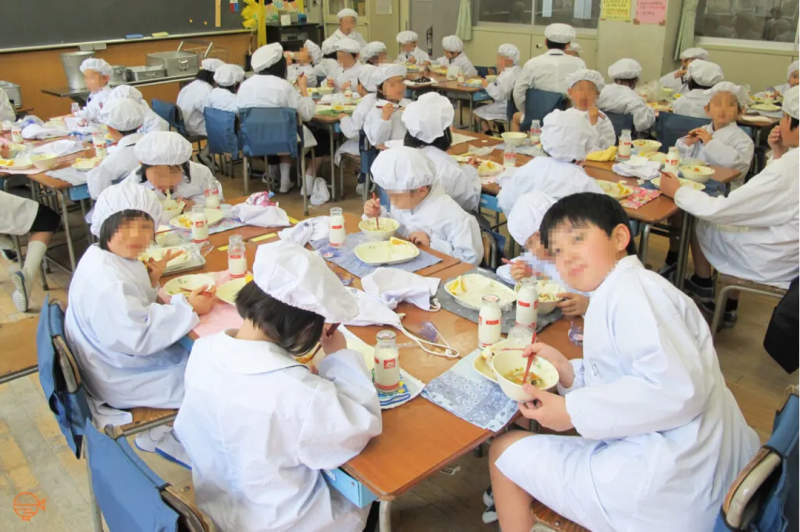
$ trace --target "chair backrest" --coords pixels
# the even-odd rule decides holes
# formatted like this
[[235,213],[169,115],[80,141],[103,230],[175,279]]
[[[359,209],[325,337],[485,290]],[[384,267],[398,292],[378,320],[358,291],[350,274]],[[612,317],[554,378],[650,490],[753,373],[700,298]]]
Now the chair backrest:
[[612,123],[617,138],[620,137],[622,130],[626,129],[634,133],[634,125],[633,116],[614,112],[602,111]]
[[696,118],[665,112],[661,112],[657,118],[656,123],[656,139],[663,144],[659,151],[667,153],[669,147],[674,146],[679,138],[686,136],[691,130],[704,126],[710,122],[710,119]]
[[56,301],[51,301],[48,295],[41,312],[37,332],[37,354],[40,383],[49,406],[69,446],[78,458],[80,457],[86,421],[91,419],[91,414],[75,360],[66,343],[64,333],[64,312]]
[[166,121],[167,121],[171,128],[178,130],[178,108],[176,104],[156,99],[153,99],[151,109],[159,116]]
[[323,86],[324,82],[328,79],[327,78],[326,76],[317,76],[317,86],[319,87]]
[[483,78],[485,78],[488,74],[489,76],[489,69],[495,67],[479,66],[474,66],[477,72],[477,75]]
[[298,128],[297,111],[292,108],[258,108],[247,108],[239,110],[240,126],[240,131],[242,142],[242,150],[245,156],[263,156],[283,154],[288,154],[295,159],[298,155],[299,151],[298,142],[303,142],[301,133],[298,140]]
[[506,109],[507,117],[507,121],[509,125],[512,124],[513,116],[517,111],[516,105],[512,97],[507,102],[507,111]]
[[543,120],[546,115],[556,109],[564,109],[567,102],[565,96],[559,92],[544,91],[536,89],[528,89],[526,96],[525,109],[525,119],[521,126],[521,131],[528,131],[532,120]]
[[363,128],[359,133],[359,149],[361,164],[361,172],[365,174],[370,173],[372,164],[379,154],[377,148],[371,147]]
[[206,107],[204,111],[207,134],[207,139],[209,150],[211,154],[229,154],[237,158],[240,151],[240,140],[236,132],[236,122],[237,118],[236,113],[228,111]]

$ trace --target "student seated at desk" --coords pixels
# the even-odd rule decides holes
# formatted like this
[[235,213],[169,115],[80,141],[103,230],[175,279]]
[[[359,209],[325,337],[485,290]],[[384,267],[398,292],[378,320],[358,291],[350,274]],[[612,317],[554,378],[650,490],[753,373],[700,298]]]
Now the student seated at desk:
[[360,60],[363,65],[370,65],[377,66],[387,62],[387,47],[383,42],[377,41],[373,41],[361,49],[360,54]]
[[0,87],[0,121],[7,121],[14,122],[16,119],[16,112],[8,96],[4,90]]
[[723,71],[718,65],[702,60],[695,60],[688,66],[688,91],[683,96],[672,103],[672,112],[676,114],[698,118],[707,118],[705,109],[709,98],[707,91],[715,85],[724,79]]
[[442,43],[445,53],[443,57],[437,59],[436,63],[441,66],[458,66],[462,74],[468,78],[477,76],[477,71],[470,60],[463,51],[464,47],[463,42],[460,38],[455,35],[451,35],[443,38]]
[[111,89],[108,84],[113,71],[111,67],[105,60],[97,58],[89,58],[82,62],[80,69],[84,76],[84,81],[87,88],[90,92],[86,106],[74,115],[77,118],[83,119],[87,122],[97,122],[103,106],[111,91]]
[[395,62],[398,63],[410,63],[422,66],[430,63],[430,59],[429,55],[418,47],[418,43],[419,37],[417,33],[412,31],[404,31],[397,34],[396,40],[400,46],[400,52]]
[[427,246],[467,263],[478,265],[482,260],[484,252],[480,231],[476,218],[462,209],[454,199],[447,195],[441,185],[436,182],[436,166],[421,150],[405,147],[389,148],[380,153],[373,164],[372,170],[375,182],[387,192],[391,205],[390,212],[382,207],[377,199],[369,199],[364,206],[364,217],[390,217],[401,223],[397,233],[416,244]]
[[525,355],[537,355],[551,362],[559,372],[558,394],[525,384],[532,401],[519,404],[521,414],[558,433],[575,428],[579,437],[511,431],[494,439],[489,456],[493,496],[502,530],[509,532],[529,531],[535,523],[529,507],[534,499],[574,522],[595,532],[712,530],[728,488],[759,448],[759,436],[748,426],[721,373],[707,323],[693,301],[656,273],[646,270],[637,257],[627,215],[617,200],[600,193],[566,196],[549,209],[540,227],[542,243],[555,257],[556,267],[572,289],[593,293],[584,321],[583,359],[569,360],[554,348],[540,342],[529,347]]
[[[359,532],[364,530],[369,508],[361,509],[349,502],[339,491],[328,487],[321,470],[338,468],[360,453],[382,430],[381,408],[372,379],[361,353],[348,349],[342,332],[327,333],[333,324],[351,321],[358,315],[358,304],[321,257],[293,243],[283,241],[259,246],[253,268],[254,279],[237,294],[236,309],[244,320],[243,326],[196,340],[185,373],[186,394],[175,422],[175,431],[191,460],[193,481],[198,506],[223,531],[326,531]],[[292,358],[312,351],[317,343],[323,345],[314,369],[305,366]]]
[[524,194],[534,191],[539,191],[556,200],[568,195],[580,192],[591,192],[602,193],[602,190],[593,178],[587,175],[583,167],[577,164],[585,160],[592,147],[597,143],[597,133],[586,118],[585,113],[576,109],[569,109],[565,111],[556,110],[545,117],[540,138],[543,150],[550,157],[536,157],[513,173],[500,181],[501,189],[498,195],[498,204],[506,216],[510,215],[517,200]]
[[309,87],[317,87],[318,83],[315,67],[322,60],[322,52],[319,46],[309,40],[306,40],[303,48],[299,51],[285,54],[288,66],[287,73],[287,81],[294,85],[298,77],[301,73],[305,75],[307,79]]
[[568,95],[571,101],[573,109],[581,111],[598,135],[596,141],[590,148],[590,153],[596,151],[602,151],[616,144],[616,136],[612,122],[597,108],[597,101],[605,85],[602,75],[597,71],[585,69],[580,69],[567,76]]
[[169,304],[158,304],[157,297],[159,282],[167,263],[175,256],[169,251],[160,262],[152,259],[146,264],[138,259],[139,254],[149,247],[162,214],[160,202],[153,192],[143,187],[125,183],[107,188],[96,201],[91,231],[99,240],[99,244],[90,246],[80,261],[72,278],[65,324],[66,337],[75,354],[82,378],[92,398],[117,409],[138,407],[175,408],[180,406],[184,393],[184,373],[189,352],[177,342],[199,324],[198,316],[209,312],[214,302],[214,286],[207,293],[204,286],[187,295],[173,295]]
[[419,97],[416,101],[411,103],[402,114],[402,119],[407,131],[404,141],[405,146],[419,149],[434,163],[436,170],[436,182],[443,187],[445,193],[455,200],[464,211],[477,214],[481,196],[481,181],[477,170],[478,160],[473,157],[471,165],[459,165],[447,152],[451,146],[452,140],[451,129],[455,113],[452,104],[446,97],[434,92],[429,92]]
[[190,135],[206,136],[204,109],[207,99],[215,86],[214,75],[218,68],[226,63],[216,58],[209,58],[202,61],[201,68],[196,75],[196,79],[183,88],[179,93],[177,100],[177,106],[181,111],[186,131]]
[[412,102],[404,96],[406,88],[404,81],[406,74],[406,66],[399,64],[385,64],[378,67],[370,79],[377,86],[377,101],[366,117],[363,129],[371,145],[377,147],[382,145],[391,140],[401,140],[405,138],[406,128],[402,121],[402,115],[403,109]]
[[357,92],[361,96],[361,100],[351,115],[344,113],[340,115],[339,125],[342,133],[348,140],[339,147],[335,154],[335,164],[341,164],[342,154],[360,155],[359,144],[360,132],[364,125],[366,117],[376,105],[377,97],[377,87],[373,80],[373,75],[379,68],[372,65],[362,65],[359,71],[358,78]]
[[491,83],[487,80],[483,79],[483,86],[489,96],[493,99],[494,103],[475,109],[475,115],[482,119],[481,124],[481,130],[486,134],[491,134],[490,122],[495,121],[507,122],[507,113],[508,101],[512,96],[513,89],[520,72],[519,61],[520,53],[517,47],[511,44],[504,44],[499,47],[496,60],[498,76],[495,81]]
[[[783,96],[790,88],[797,86],[800,81],[800,61],[796,60],[791,63],[787,69],[787,76],[788,82],[771,87],[775,90],[779,96]],[[766,90],[761,92],[757,93],[754,95],[763,98],[766,94]]]
[[332,74],[339,66],[337,59],[337,51],[334,49],[335,39],[329,38],[322,42],[321,50],[322,58],[315,64],[314,71],[317,78],[326,78]]
[[238,109],[236,102],[237,98],[237,92],[246,75],[243,68],[237,65],[231,64],[226,64],[219,67],[214,75],[214,81],[217,86],[210,92],[205,103],[205,107],[227,111],[236,113]]
[[632,116],[635,130],[641,132],[647,132],[654,124],[656,119],[655,112],[634,90],[642,73],[642,67],[638,62],[632,59],[621,59],[610,66],[608,72],[609,78],[613,80],[613,84],[606,85],[602,90],[596,106],[603,111],[618,113]]
[[690,48],[685,50],[681,53],[680,58],[682,64],[680,69],[670,72],[663,76],[660,80],[661,85],[665,88],[672,89],[675,94],[683,95],[689,91],[687,70],[689,65],[696,60],[708,61],[708,52],[701,48]]
[[[725,274],[748,280],[787,288],[790,281],[797,277],[800,241],[798,234],[800,227],[798,196],[799,157],[797,152],[800,112],[800,87],[794,87],[784,95],[783,118],[770,134],[769,143],[775,154],[772,163],[742,186],[730,193],[728,197],[712,197],[688,187],[680,187],[676,177],[661,176],[661,193],[674,198],[678,207],[698,218],[692,244],[695,275],[685,281],[685,288],[702,301],[702,307],[709,312],[714,310],[713,300],[715,293],[711,267]],[[738,295],[729,299],[723,318],[723,326],[733,327],[737,319]]]
[[337,53],[338,68],[329,74],[327,81],[327,85],[334,88],[338,91],[343,92],[347,90],[353,90],[357,84],[358,80],[358,72],[362,64],[358,61],[360,48],[357,42],[350,39],[339,39],[334,44],[334,49]]
[[580,58],[580,52],[582,51],[582,47],[576,42],[570,42],[564,50],[566,54],[575,57]]
[[143,97],[142,93],[137,89],[131,86],[125,85],[119,85],[112,90],[108,97],[106,105],[110,104],[111,101],[121,98],[125,98],[133,100],[142,107],[144,115],[143,123],[139,131],[145,134],[154,132],[165,131],[170,131],[170,124],[153,111]]
[[367,43],[363,37],[355,28],[357,27],[358,15],[356,11],[352,9],[347,8],[340,10],[337,14],[337,18],[339,22],[339,28],[328,38],[334,42],[338,40],[347,38],[355,41],[359,44],[359,49],[367,45]]

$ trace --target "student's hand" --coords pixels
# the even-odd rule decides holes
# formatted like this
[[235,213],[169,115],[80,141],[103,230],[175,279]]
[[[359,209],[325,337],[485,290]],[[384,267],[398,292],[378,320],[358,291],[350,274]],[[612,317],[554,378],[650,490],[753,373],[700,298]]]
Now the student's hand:
[[326,81],[328,86],[330,87],[334,87],[335,85],[334,81],[332,78],[328,78]]
[[382,111],[382,120],[387,121],[391,120],[392,115],[394,112],[395,108],[391,103],[387,103],[383,106]]
[[216,287],[201,286],[190,293],[187,297],[187,301],[192,307],[195,313],[199,315],[204,315],[210,312],[215,302]]
[[682,78],[687,75],[687,70],[685,69],[681,69],[676,71],[674,76],[676,79],[678,78]]
[[575,376],[573,366],[569,361],[561,352],[549,345],[541,342],[536,342],[526,348],[523,356],[538,356],[550,362],[557,370],[560,378],[559,381],[562,386],[568,388],[573,385]]
[[364,207],[364,214],[369,217],[378,217],[381,213],[381,207],[379,199],[370,199],[365,202]]
[[10,154],[11,148],[9,145],[5,144],[0,144],[0,158],[9,158]]
[[408,237],[409,241],[417,245],[425,246],[430,248],[431,241],[430,237],[423,231],[417,231],[410,233]]
[[683,142],[688,146],[692,146],[694,145],[700,140],[699,137],[690,133],[690,134],[683,138]]
[[773,160],[777,160],[786,152],[786,148],[784,147],[779,124],[773,128],[770,132],[768,139],[768,143],[770,147],[773,151]]
[[599,115],[599,109],[595,106],[593,106],[589,108],[588,112],[589,120],[591,125],[594,126],[597,124]]
[[347,348],[347,343],[343,333],[337,330],[330,336],[327,335],[329,329],[334,326],[330,324],[325,324],[323,332],[320,338],[320,341],[322,348],[326,355],[330,355]]
[[660,186],[662,194],[668,197],[673,198],[680,187],[680,182],[674,174],[670,173],[662,173],[660,180]]
[[343,92],[351,88],[351,82],[348,81],[342,85],[341,90]]
[[172,198],[176,201],[180,201],[185,203],[184,212],[190,212],[195,203],[191,199],[179,197],[174,197],[176,198]]
[[159,261],[151,257],[146,264],[148,271],[148,275],[150,279],[152,287],[157,287],[161,277],[162,277],[168,263],[173,259],[183,254],[183,250],[175,252],[173,250],[169,250]]
[[477,169],[481,164],[481,162],[475,155],[468,160],[467,164]]
[[705,144],[708,144],[712,139],[712,135],[706,130],[702,128],[698,128],[696,131],[696,138],[697,138]]
[[588,308],[589,302],[589,298],[579,294],[571,293],[560,293],[556,296],[565,300],[560,302],[556,305],[560,308],[565,316],[581,316],[585,314]]
[[532,277],[534,273],[531,266],[526,261],[522,260],[518,260],[510,263],[510,273],[512,277],[516,282],[522,279]]
[[415,64],[416,64],[416,58],[413,56],[412,56],[408,58],[406,62],[408,63]]
[[563,432],[572,429],[573,425],[566,407],[565,398],[559,395],[539,389],[539,388],[530,384],[525,384],[523,388],[525,392],[534,397],[534,401],[519,404],[519,409],[524,417],[535,420],[545,427],[558,432]]
[[481,83],[484,88],[488,87],[490,83],[487,79],[483,79],[482,83]]

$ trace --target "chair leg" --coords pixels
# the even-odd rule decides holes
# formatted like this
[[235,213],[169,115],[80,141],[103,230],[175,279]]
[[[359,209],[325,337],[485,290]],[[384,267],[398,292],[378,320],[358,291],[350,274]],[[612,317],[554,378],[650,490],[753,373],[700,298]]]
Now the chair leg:
[[730,285],[726,285],[720,290],[715,303],[715,308],[711,324],[711,333],[712,343],[715,338],[719,325],[727,304],[728,296],[728,292],[734,289],[734,287]]
[[392,528],[391,521],[391,509],[392,501],[380,501],[379,518],[379,532],[391,532]]
[[[307,186],[302,186],[304,211],[304,216],[309,216],[308,203],[308,197],[309,191]],[[305,172],[306,168],[305,159],[301,152],[300,160],[298,165],[301,170],[301,178],[303,181],[302,185],[306,185],[305,180]]]
[[244,182],[243,185],[244,194],[247,196],[249,195],[249,168],[248,159],[245,155],[243,158],[242,170]]

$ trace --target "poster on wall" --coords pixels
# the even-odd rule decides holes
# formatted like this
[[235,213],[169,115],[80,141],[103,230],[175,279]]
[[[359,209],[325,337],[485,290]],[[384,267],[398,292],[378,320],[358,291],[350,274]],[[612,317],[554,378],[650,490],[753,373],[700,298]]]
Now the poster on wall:
[[600,20],[630,22],[631,20],[631,0],[602,0]]
[[667,5],[667,0],[637,0],[636,9],[636,14],[634,20],[634,24],[650,24],[665,25],[665,21]]

